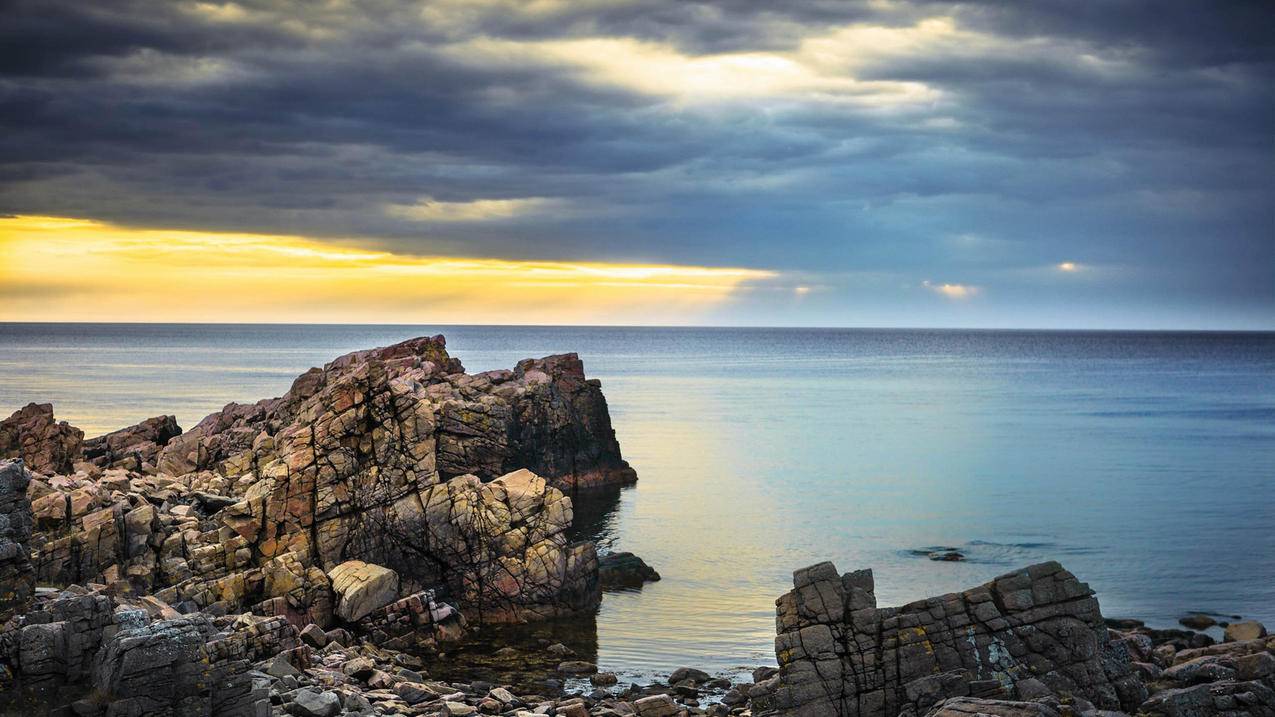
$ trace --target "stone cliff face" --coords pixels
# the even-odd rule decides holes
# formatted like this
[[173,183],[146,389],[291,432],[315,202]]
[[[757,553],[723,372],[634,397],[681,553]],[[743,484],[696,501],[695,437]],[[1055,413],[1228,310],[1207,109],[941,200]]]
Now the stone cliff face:
[[[822,563],[794,573],[794,590],[778,599],[776,652],[781,672],[768,686],[771,693],[753,703],[757,714],[854,717],[920,715],[947,698],[996,698],[1026,700],[1052,695],[1061,698],[1082,698],[1101,709],[1134,711],[1146,698],[1146,689],[1133,672],[1126,649],[1111,643],[1092,591],[1056,563],[1045,563],[1004,575],[986,584],[964,592],[932,598],[896,608],[877,608],[871,570],[838,575],[832,563]],[[955,702],[943,714],[960,714],[965,703]]]
[[32,519],[31,504],[26,493],[31,478],[21,461],[0,461],[0,622],[6,620],[15,612],[23,609],[32,596],[35,585],[35,573],[29,558],[29,545],[32,535]]
[[415,339],[388,347],[349,354],[300,376],[286,395],[249,405],[231,404],[172,441],[159,452],[158,470],[175,475],[211,469],[233,478],[260,469],[269,474],[271,463],[281,459],[298,470],[326,462],[338,473],[374,468],[397,473],[410,470],[428,482],[472,473],[487,481],[514,470],[528,468],[568,492],[580,487],[632,483],[637,476],[621,457],[599,382],[585,378],[582,364],[574,353],[522,361],[513,369],[466,375],[459,361],[447,355],[443,336]]
[[346,355],[301,375],[285,395],[250,405],[231,404],[182,434],[171,416],[160,417],[83,443],[79,429],[54,422],[51,407],[31,405],[3,423],[3,447],[49,469],[28,488],[38,539],[29,561],[41,584],[95,583],[119,586],[197,609],[240,610],[325,626],[334,620],[332,591],[327,571],[356,559],[395,570],[401,578],[399,598],[427,590],[443,592],[473,618],[485,621],[522,621],[592,609],[599,601],[596,552],[591,544],[570,545],[565,535],[572,521],[571,490],[632,482],[637,477],[621,457],[599,384],[585,378],[581,362],[572,354],[522,361],[512,370],[469,375],[447,353],[441,336]]

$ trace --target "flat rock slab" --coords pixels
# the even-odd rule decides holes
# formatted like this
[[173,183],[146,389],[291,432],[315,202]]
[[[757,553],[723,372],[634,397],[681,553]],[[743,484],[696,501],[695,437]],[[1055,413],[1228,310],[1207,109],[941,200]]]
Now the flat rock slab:
[[327,573],[337,598],[336,615],[347,622],[355,622],[398,599],[399,595],[399,577],[396,572],[387,568],[358,560],[351,560],[338,565]]

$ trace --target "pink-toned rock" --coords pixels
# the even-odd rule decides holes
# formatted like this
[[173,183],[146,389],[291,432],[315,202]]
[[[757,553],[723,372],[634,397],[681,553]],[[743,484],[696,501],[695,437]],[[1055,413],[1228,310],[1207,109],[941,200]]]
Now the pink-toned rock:
[[64,422],[57,422],[54,418],[52,405],[31,403],[17,411],[8,418],[0,422],[0,458],[20,458],[24,460],[28,469],[38,473],[49,474],[70,472],[75,461],[80,459],[84,432]]

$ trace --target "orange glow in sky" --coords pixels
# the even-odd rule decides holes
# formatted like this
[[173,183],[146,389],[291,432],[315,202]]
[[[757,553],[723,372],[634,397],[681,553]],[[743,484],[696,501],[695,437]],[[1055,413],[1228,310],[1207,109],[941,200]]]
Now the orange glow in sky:
[[0,219],[0,321],[312,322],[321,323],[686,324],[734,298],[752,283],[777,276],[774,272],[741,268],[535,261],[413,256],[289,236],[124,228],[92,220],[51,217],[23,216]]

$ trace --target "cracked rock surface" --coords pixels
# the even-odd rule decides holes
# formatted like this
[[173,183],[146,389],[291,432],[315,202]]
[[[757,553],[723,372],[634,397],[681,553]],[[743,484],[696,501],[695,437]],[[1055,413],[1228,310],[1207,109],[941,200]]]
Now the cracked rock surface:
[[[1112,644],[1091,590],[1058,564],[1051,561],[1019,570],[967,591],[935,597],[894,608],[877,608],[871,570],[839,575],[832,563],[821,563],[794,573],[794,590],[778,599],[776,652],[781,671],[759,704],[767,714],[856,717],[922,714],[947,698],[1031,699],[1056,694],[1080,699],[1106,710],[1135,710],[1146,698],[1148,692],[1133,671],[1127,650]],[[942,715],[960,714],[966,703],[953,703]],[[1028,714],[1003,710],[992,714]]]

